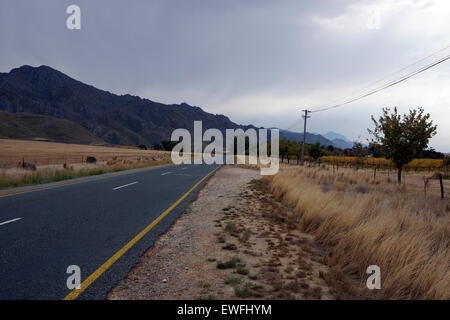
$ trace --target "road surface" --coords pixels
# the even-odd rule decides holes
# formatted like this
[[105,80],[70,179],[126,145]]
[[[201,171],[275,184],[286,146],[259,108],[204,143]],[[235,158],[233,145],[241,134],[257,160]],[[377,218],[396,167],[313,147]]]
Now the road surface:
[[[104,299],[109,290],[127,275],[128,271],[138,262],[140,257],[176,219],[196,197],[196,195],[217,165],[181,165],[137,170],[62,182],[25,190],[15,194],[5,195],[0,193],[0,299]],[[67,286],[67,279],[71,274],[65,273],[70,265],[80,266],[82,283],[81,290],[70,290]]]

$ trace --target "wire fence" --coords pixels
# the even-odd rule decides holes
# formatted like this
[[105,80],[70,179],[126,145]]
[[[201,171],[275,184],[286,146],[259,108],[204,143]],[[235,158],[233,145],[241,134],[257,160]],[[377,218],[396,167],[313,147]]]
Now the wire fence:
[[97,163],[104,163],[131,162],[154,161],[159,161],[168,159],[170,156],[166,154],[162,154],[158,155],[119,155],[115,156],[109,155],[73,155],[52,157],[40,156],[12,157],[0,157],[0,168],[5,168],[3,169],[18,167],[24,167],[28,165],[41,166],[72,165],[76,164]]
[[[449,166],[440,165],[428,166],[406,165],[401,172],[401,177],[402,185],[415,188],[418,191],[426,194],[431,192],[440,195],[441,198],[450,199],[450,170]],[[384,181],[384,182],[397,183],[398,175],[398,169],[391,163],[377,163],[366,161],[335,161],[335,162],[316,160],[309,157],[305,159],[305,166],[309,168],[317,168],[321,170],[328,170],[337,173],[343,171],[365,174],[373,180]],[[282,159],[281,162],[285,164],[296,165],[300,164],[299,158],[293,159]]]

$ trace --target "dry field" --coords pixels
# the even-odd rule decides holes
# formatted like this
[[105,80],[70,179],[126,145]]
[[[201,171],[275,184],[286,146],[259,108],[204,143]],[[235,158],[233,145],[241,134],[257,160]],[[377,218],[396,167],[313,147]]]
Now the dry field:
[[[324,156],[320,158],[320,162],[326,164],[338,166],[351,167],[359,166],[364,168],[374,168],[395,170],[395,166],[392,161],[382,158],[363,158],[340,156]],[[432,172],[430,171],[449,169],[444,167],[444,160],[440,159],[415,159],[405,166],[405,171],[425,171]]]
[[[440,183],[437,174],[441,171],[444,177],[448,177],[448,171],[430,170],[417,170],[409,169],[411,171],[403,170],[402,175],[402,182],[403,188],[425,195],[433,195],[437,197],[441,195]],[[351,176],[357,175],[367,180],[374,180],[373,183],[381,183],[396,186],[397,184],[397,169],[361,168],[357,169],[353,166],[345,167],[340,167],[327,164],[321,164],[305,162],[305,167],[310,168],[318,168],[335,173],[345,173]],[[443,182],[445,198],[450,199],[450,181],[448,178],[444,178]],[[299,165],[294,162],[288,163],[279,164],[284,167],[299,167]]]
[[[170,153],[162,151],[144,150],[128,147],[109,147],[34,141],[0,139],[0,188],[8,188],[64,180],[83,176],[94,175],[110,172],[170,163]],[[96,163],[86,163],[86,157],[96,157]],[[22,163],[26,164],[24,169]]]
[[[450,299],[450,202],[448,197],[442,200],[437,188],[430,188],[425,196],[423,179],[420,175],[407,176],[407,183],[397,187],[395,182],[396,174],[389,176],[385,174],[379,175],[374,179],[373,172],[369,170],[340,169],[334,172],[331,168],[315,167],[283,166],[277,175],[263,178],[276,198],[293,209],[292,214],[301,230],[312,234],[328,251],[328,266],[335,270],[341,270],[348,275],[354,275],[361,280],[360,291],[365,287],[366,269],[369,265],[378,265],[381,269],[382,287],[379,291],[379,297],[385,299]],[[450,186],[445,180],[447,191]]]
[[86,156],[94,156],[98,161],[119,160],[127,159],[132,160],[141,157],[151,159],[160,159],[166,154],[170,156],[168,152],[148,150],[142,150],[132,147],[111,147],[73,144],[47,142],[39,141],[15,140],[11,139],[0,139],[0,164],[15,164],[23,161],[34,164],[38,166],[49,165],[76,164],[86,160]]

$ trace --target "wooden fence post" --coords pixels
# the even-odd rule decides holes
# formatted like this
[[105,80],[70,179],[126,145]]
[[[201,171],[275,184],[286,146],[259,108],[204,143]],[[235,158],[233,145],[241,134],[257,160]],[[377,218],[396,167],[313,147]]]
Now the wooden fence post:
[[440,186],[441,190],[441,199],[444,199],[444,193],[443,180],[442,175],[443,174],[439,173]]

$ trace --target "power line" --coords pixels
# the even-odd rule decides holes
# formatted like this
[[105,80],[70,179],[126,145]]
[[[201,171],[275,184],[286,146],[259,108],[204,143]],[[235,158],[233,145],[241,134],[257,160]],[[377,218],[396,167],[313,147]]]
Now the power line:
[[[383,77],[382,78],[367,85],[354,91],[347,95],[338,99],[334,99],[333,102],[336,101],[343,100],[355,95],[355,94],[360,92],[373,86],[385,80],[390,78],[395,75],[413,66],[430,58],[431,57],[436,55],[450,48],[450,45],[447,45],[447,46],[430,54],[425,57],[418,60],[394,72],[390,74]],[[311,108],[313,108],[313,109],[320,106],[316,106]]]
[[284,128],[279,128],[279,130],[289,131],[293,128],[299,125],[301,125],[299,124],[303,121],[302,120],[298,120],[296,121],[291,125],[289,127],[282,129]]
[[383,90],[393,86],[404,81],[431,68],[444,62],[450,59],[450,55],[447,56],[439,60],[419,69],[412,72],[400,78],[401,79],[394,80],[390,82],[364,94],[351,99],[339,104],[334,105],[311,111],[312,113],[325,111],[343,106],[359,100]]

